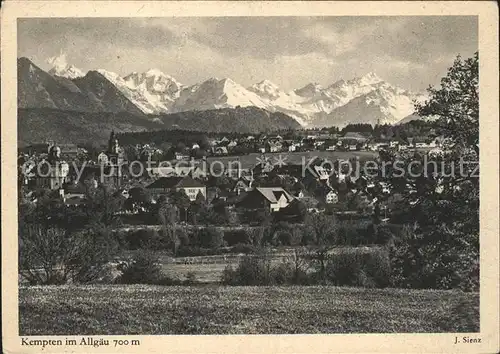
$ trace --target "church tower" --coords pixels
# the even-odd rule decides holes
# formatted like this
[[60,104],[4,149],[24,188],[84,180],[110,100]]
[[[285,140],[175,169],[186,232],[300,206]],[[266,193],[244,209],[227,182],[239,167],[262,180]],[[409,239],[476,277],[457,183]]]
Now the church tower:
[[112,183],[117,187],[121,186],[123,157],[123,152],[119,145],[118,140],[113,129],[110,135],[108,142],[108,148],[106,154],[108,158],[109,165],[110,171],[110,175],[108,179],[108,182]]

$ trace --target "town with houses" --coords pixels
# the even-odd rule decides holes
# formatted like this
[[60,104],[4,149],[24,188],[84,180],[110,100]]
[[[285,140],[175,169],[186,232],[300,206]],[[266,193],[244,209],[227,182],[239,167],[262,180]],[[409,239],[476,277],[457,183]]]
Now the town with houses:
[[[66,205],[76,207],[84,205],[87,186],[110,185],[123,199],[132,198],[130,191],[140,189],[146,190],[152,204],[162,196],[181,191],[193,202],[200,197],[209,205],[223,204],[227,207],[237,209],[242,213],[265,209],[272,213],[285,210],[296,201],[302,202],[310,212],[323,212],[327,207],[339,213],[367,213],[376,203],[380,204],[391,194],[386,183],[376,181],[369,176],[355,174],[349,166],[341,166],[343,162],[350,162],[359,152],[361,160],[378,159],[381,152],[411,152],[440,153],[443,139],[432,132],[428,136],[400,137],[374,139],[369,133],[353,131],[331,133],[326,130],[310,130],[284,134],[250,134],[235,138],[224,136],[205,140],[205,151],[200,148],[203,142],[195,142],[177,151],[164,151],[153,144],[136,144],[133,148],[135,158],[126,155],[124,147],[119,144],[119,134],[110,133],[107,148],[94,154],[95,158],[90,158],[87,150],[74,144],[59,144],[53,141],[29,145],[19,149],[19,182],[26,197],[36,202],[36,190],[43,189],[56,192]],[[130,172],[139,164],[143,174],[131,176]],[[292,156],[302,156],[302,160],[290,161]],[[138,213],[136,207],[123,213]],[[355,197],[358,202],[353,204],[348,200]],[[225,159],[223,163],[212,163],[218,159]],[[382,191],[383,200],[375,190]],[[157,160],[166,156],[167,160]]]

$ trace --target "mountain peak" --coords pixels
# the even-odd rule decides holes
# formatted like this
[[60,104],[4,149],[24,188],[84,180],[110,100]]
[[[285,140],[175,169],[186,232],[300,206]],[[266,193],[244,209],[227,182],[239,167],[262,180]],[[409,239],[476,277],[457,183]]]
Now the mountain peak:
[[368,72],[367,74],[363,75],[360,79],[361,83],[368,85],[375,84],[383,81],[376,73],[372,72]]
[[280,97],[281,92],[279,87],[275,84],[269,80],[265,79],[247,88],[249,91],[253,92],[262,97],[269,100],[274,100]]
[[223,82],[225,84],[236,84],[232,79],[228,78],[224,78],[219,81]]
[[148,76],[166,76],[162,71],[156,68],[150,68],[149,70],[145,72],[145,75]]
[[343,79],[339,79],[341,80],[338,80],[329,86],[329,88],[336,88],[341,87],[347,84],[347,81]]
[[73,79],[85,76],[85,73],[81,70],[72,65],[68,65],[64,67],[53,67],[52,69],[48,71],[49,74],[67,78],[69,79]]
[[62,51],[58,56],[48,58],[46,62],[54,66],[48,71],[49,74],[67,78],[72,79],[85,76],[85,73],[81,70],[77,68],[73,65],[68,64],[65,52],[64,54]]
[[314,96],[318,93],[320,93],[323,89],[323,88],[320,84],[313,82],[315,83],[310,83],[301,88],[295,90],[294,92],[298,95],[304,97],[310,97]]
[[271,81],[267,79],[265,79],[256,84],[254,85],[265,86],[272,87],[274,88],[278,88],[278,86],[274,83]]
[[207,82],[218,82],[222,80],[218,77],[211,77],[206,80],[204,81]]

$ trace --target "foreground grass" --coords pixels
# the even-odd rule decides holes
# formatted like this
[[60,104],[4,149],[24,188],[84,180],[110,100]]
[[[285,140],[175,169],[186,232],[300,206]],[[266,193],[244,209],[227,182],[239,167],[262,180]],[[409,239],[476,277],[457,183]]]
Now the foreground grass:
[[451,291],[345,288],[313,286],[309,287],[241,287],[207,286],[178,287],[101,285],[97,286],[19,287],[20,335],[121,334],[239,334],[262,333],[345,333],[430,332],[479,332],[479,294],[467,294]]

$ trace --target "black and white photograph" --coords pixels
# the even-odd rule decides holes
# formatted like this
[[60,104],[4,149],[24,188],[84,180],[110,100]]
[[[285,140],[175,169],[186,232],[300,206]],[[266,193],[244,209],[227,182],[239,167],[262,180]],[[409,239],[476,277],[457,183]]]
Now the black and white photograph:
[[[459,352],[483,344],[480,310],[483,229],[480,196],[485,170],[495,169],[498,177],[498,165],[480,165],[480,123],[480,71],[483,53],[480,49],[479,15],[309,15],[195,16],[187,13],[182,16],[106,17],[19,17],[16,21],[17,67],[15,112],[15,171],[10,208],[17,208],[16,253],[9,256],[17,259],[17,324],[20,348],[29,350],[114,350],[141,351],[142,337],[117,339],[112,336],[185,335],[324,334],[450,334],[448,344]],[[498,92],[481,90],[481,94],[496,97]]]

